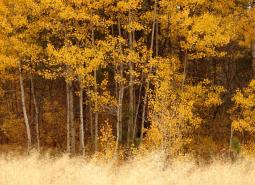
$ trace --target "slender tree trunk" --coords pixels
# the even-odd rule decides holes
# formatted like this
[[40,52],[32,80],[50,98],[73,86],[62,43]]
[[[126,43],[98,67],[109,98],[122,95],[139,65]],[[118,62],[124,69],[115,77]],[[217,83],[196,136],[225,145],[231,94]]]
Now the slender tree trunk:
[[[129,116],[128,134],[127,142],[128,146],[133,143],[132,138],[132,134],[134,123],[134,95],[135,97],[134,93],[134,89],[133,80],[134,82],[133,74],[130,74],[129,89],[129,114],[130,118]],[[129,66],[130,73],[132,73],[134,69],[133,70],[133,65],[130,61]]]
[[255,79],[255,39],[252,43],[252,63],[253,75],[253,79]]
[[[95,137],[94,135],[95,139],[94,137],[95,141],[95,152],[99,151],[98,150],[98,105],[97,98],[96,96],[95,105]],[[94,93],[98,94],[97,93],[97,69],[94,69],[94,78],[95,82],[94,89]],[[92,29],[92,45],[94,46],[95,41],[94,36],[94,29]]]
[[[124,88],[122,83],[121,81],[120,89],[118,95],[118,99],[117,116],[117,134],[116,149],[117,151],[119,143],[121,143],[123,138],[122,133],[123,126],[122,125],[122,112],[123,102]],[[123,78],[123,66],[121,63],[121,75]]]
[[[94,137],[95,141],[95,152],[99,151],[98,150],[98,105],[97,98],[96,96],[95,105],[95,137],[94,135],[95,139]],[[96,70],[94,70],[94,75],[95,83],[94,90],[96,94],[97,92],[97,74]]]
[[[118,98],[117,115],[117,124],[116,126],[117,132],[116,136],[117,135],[115,151],[119,150],[118,149],[119,143],[121,143],[123,138],[122,133],[123,128],[122,123],[122,113],[123,101],[124,91],[123,82],[121,81],[118,87],[119,87]],[[124,67],[122,63],[121,62],[119,71],[121,79],[122,80],[124,76],[123,75]],[[120,19],[118,16],[118,33],[121,38],[122,35],[121,30],[121,26]],[[120,51],[122,54],[122,47],[120,44]]]
[[156,31],[155,36],[155,43],[156,47],[155,48],[155,55],[158,56],[159,52],[159,37],[158,39],[159,35],[159,29],[158,25],[159,27],[158,21],[156,18],[155,22],[156,20],[155,25],[155,33]]
[[15,102],[15,112],[18,113],[19,113],[20,109],[19,111],[19,105],[18,107],[19,103],[19,102],[17,94],[17,85],[15,81],[14,82],[14,86],[15,90],[14,94]]
[[69,106],[70,110],[70,119],[71,135],[71,153],[73,154],[75,153],[76,139],[75,140],[76,136],[75,126],[74,115],[74,90],[72,82],[70,84],[70,108]]
[[[120,119],[118,118],[120,118],[119,114],[120,116],[120,111],[119,98],[120,94],[119,96],[119,87],[118,82],[119,81],[115,80],[115,90],[116,100],[118,100],[117,109],[117,118],[116,131],[116,135],[117,139],[116,137],[115,153],[117,152],[119,143],[119,132],[120,128],[119,127]],[[119,74],[118,73],[118,67],[116,64],[115,69],[115,75]]]
[[[142,90],[143,84],[141,84],[139,88],[138,100],[136,108],[135,118],[134,122],[133,133],[133,138],[131,139],[135,140],[136,135],[137,131],[137,123],[139,111],[140,106],[141,102]],[[142,76],[141,83],[143,83],[143,80],[144,76]]]
[[[142,142],[143,138],[144,127],[145,121],[145,116],[148,96],[148,93],[150,84],[150,80],[148,78],[146,81],[145,93],[144,97],[144,101],[142,113],[142,118],[141,129],[140,142]],[[157,17],[157,0],[155,0],[154,9],[153,24],[152,28],[151,41],[150,52],[151,50],[150,59],[152,59],[152,57],[154,42],[155,29]],[[152,71],[152,67],[150,67],[150,69],[149,73],[153,72]]]
[[149,84],[148,82],[146,83],[145,92],[144,101],[142,113],[142,117],[141,128],[140,139],[140,143],[142,142],[143,138],[144,128],[145,120],[145,116],[147,101],[147,95],[148,97],[147,93],[149,92],[147,92],[149,89]]
[[187,73],[187,59],[188,55],[187,57],[187,51],[185,51],[184,56],[184,64],[183,77],[181,89],[183,93],[184,90],[184,87],[186,79]]
[[82,81],[80,80],[79,79],[80,83],[80,94],[79,98],[80,110],[80,150],[83,156],[84,154],[85,156],[85,151],[84,136],[84,118],[83,114],[84,116],[83,109],[83,92]]
[[31,148],[31,134],[29,122],[27,114],[26,106],[25,95],[23,81],[22,71],[21,62],[19,62],[19,75],[20,83],[21,97],[22,107],[23,113],[25,124],[27,135],[27,149],[28,153],[30,152]]
[[[93,146],[94,140],[94,135],[93,120],[93,114],[91,105],[91,101],[89,104],[89,112],[90,124],[90,128],[91,142]],[[94,145],[93,147],[95,148]]]
[[31,82],[30,80],[29,89],[29,106],[28,110],[30,119],[31,120],[30,124],[33,124],[33,120],[31,119],[32,117],[32,87]]
[[232,148],[233,134],[233,128],[231,123],[230,134],[229,147],[229,158],[231,158]]
[[[134,122],[134,78],[133,74],[132,74],[134,70],[134,66],[132,62],[130,60],[129,63],[129,82],[129,122],[128,126],[127,143],[128,148],[133,142],[131,139],[132,139],[132,134]],[[129,36],[129,47],[132,51],[133,48],[133,44],[132,33],[130,30],[128,34]],[[129,10],[129,23],[131,23],[131,13]]]
[[30,79],[31,83],[31,88],[33,100],[33,102],[35,110],[35,119],[36,133],[37,149],[39,152],[40,150],[40,139],[39,124],[39,110],[36,97],[35,93],[35,89],[33,80],[32,78]]
[[[115,96],[117,100],[119,95],[117,94],[119,94],[118,90],[119,88],[118,81],[115,80]],[[115,67],[115,71],[114,72],[116,76],[118,73],[118,67],[116,63]]]
[[12,89],[14,89],[14,91],[11,95],[13,96],[11,96],[12,106],[12,110],[15,112],[17,112],[15,105],[15,92],[16,90],[14,85],[14,81],[11,82],[12,86]]
[[66,110],[67,116],[67,126],[66,124],[67,128],[67,151],[69,154],[71,150],[70,146],[71,148],[70,135],[70,85],[69,83],[71,82],[66,82],[66,89],[67,105],[67,112]]

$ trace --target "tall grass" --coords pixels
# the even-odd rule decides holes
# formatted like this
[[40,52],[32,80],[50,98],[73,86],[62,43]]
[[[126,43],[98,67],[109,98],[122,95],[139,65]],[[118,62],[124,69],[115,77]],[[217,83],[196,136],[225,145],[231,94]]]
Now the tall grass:
[[145,157],[133,159],[122,164],[117,164],[112,161],[105,162],[94,159],[70,158],[67,156],[57,157],[59,158],[43,157],[35,154],[25,157],[17,157],[2,155],[0,158],[0,185],[255,185],[255,159],[245,160],[234,163],[224,163],[219,161],[209,165],[199,167],[189,160],[176,160],[169,165],[165,165],[163,155],[159,153],[155,153]]

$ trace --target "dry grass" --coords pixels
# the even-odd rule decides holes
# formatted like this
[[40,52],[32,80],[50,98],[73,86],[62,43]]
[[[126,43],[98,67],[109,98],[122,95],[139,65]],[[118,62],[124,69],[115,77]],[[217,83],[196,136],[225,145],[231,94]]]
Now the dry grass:
[[156,153],[139,159],[135,159],[118,166],[115,165],[114,162],[100,162],[94,159],[86,160],[79,158],[71,158],[64,156],[57,158],[45,157],[41,157],[35,154],[28,157],[14,157],[3,155],[0,158],[0,185],[255,185],[255,159],[245,160],[231,164],[216,162],[211,165],[202,167],[198,167],[192,162],[185,160],[179,160],[166,167],[163,161],[163,155]]

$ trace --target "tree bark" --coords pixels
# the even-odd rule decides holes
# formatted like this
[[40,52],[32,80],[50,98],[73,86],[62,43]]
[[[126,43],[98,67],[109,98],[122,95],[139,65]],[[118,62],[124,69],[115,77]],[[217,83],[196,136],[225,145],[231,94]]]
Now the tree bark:
[[252,44],[252,63],[253,75],[253,79],[255,79],[255,41],[253,41]]
[[74,117],[74,90],[72,82],[70,84],[70,101],[69,99],[70,103],[69,107],[70,109],[70,119],[71,135],[71,153],[74,154],[75,152],[76,139],[75,141],[76,134],[75,126]]
[[30,79],[31,83],[31,88],[33,100],[33,102],[35,110],[35,119],[36,133],[37,149],[39,152],[40,150],[40,139],[39,124],[39,110],[37,101],[35,91],[34,83],[32,78]]
[[[118,95],[117,114],[117,118],[116,133],[117,137],[116,140],[115,153],[117,152],[119,145],[122,141],[123,136],[122,135],[122,128],[123,130],[122,121],[122,112],[124,91],[123,82],[121,81],[117,87],[119,87],[118,93],[115,93]],[[118,34],[121,38],[122,37],[121,28],[120,18],[118,16],[118,22],[117,20],[118,26]],[[123,75],[124,67],[122,62],[120,65],[119,73],[122,81],[123,77]],[[121,53],[122,53],[122,47],[121,44],[119,48]]]
[[[95,133],[94,137],[95,141],[95,152],[99,151],[98,150],[98,105],[97,98],[96,96],[95,105]],[[97,93],[97,69],[94,69],[94,78],[95,82],[94,87],[94,93],[98,94]],[[94,36],[94,29],[92,29],[92,45],[94,46],[95,41]]]
[[70,153],[71,149],[70,146],[71,148],[70,135],[70,85],[69,83],[71,82],[66,82],[66,89],[67,105],[67,111],[66,109],[67,117],[67,126],[66,124],[67,130],[67,153]]
[[[99,151],[98,150],[98,105],[97,98],[96,96],[95,105],[95,133],[94,138],[95,136],[94,140],[95,138],[95,152]],[[94,93],[98,94],[97,93],[97,72],[98,71],[94,70],[94,78],[95,80]]]
[[140,106],[141,102],[142,91],[143,83],[144,76],[142,76],[141,83],[140,87],[139,88],[138,100],[136,108],[135,118],[134,122],[133,133],[133,138],[132,138],[135,142],[135,139],[137,131],[137,123],[139,111]]
[[155,46],[156,44],[155,49],[155,55],[158,56],[159,52],[159,37],[158,39],[159,35],[159,29],[158,25],[159,27],[158,21],[156,18],[155,22],[156,20],[155,25],[155,33],[156,31],[155,36]]
[[[129,121],[128,128],[127,141],[127,145],[128,147],[133,143],[132,138],[132,134],[134,122],[134,79],[133,74],[132,74],[134,70],[134,66],[132,62],[133,61],[129,61],[129,95]],[[129,47],[132,51],[133,48],[133,45],[132,32],[130,31],[128,32],[129,38]],[[129,23],[131,23],[131,13],[129,10]]]
[[15,92],[14,92],[15,106],[15,112],[18,113],[20,112],[19,108],[18,104],[19,106],[19,102],[17,94],[17,85],[15,81],[14,82],[14,86]]
[[83,108],[83,92],[82,81],[80,80],[79,79],[80,83],[79,81],[80,85],[80,95],[79,99],[80,109],[80,150],[83,156],[84,154],[85,156],[85,151],[84,136],[84,123]]
[[231,158],[232,148],[233,134],[233,128],[231,123],[230,134],[229,147],[229,158]]
[[[148,78],[147,80],[145,90],[144,101],[142,113],[142,120],[141,127],[140,142],[142,142],[143,138],[144,127],[145,121],[145,116],[148,96],[148,93],[150,84],[150,80]],[[151,60],[153,56],[152,53],[153,53],[154,41],[155,29],[157,17],[157,0],[155,0],[154,9],[153,24],[152,28],[151,41],[150,51],[151,51],[150,58]],[[153,72],[152,71],[152,67],[150,67],[149,73]]]
[[187,73],[187,61],[188,63],[187,59],[188,55],[187,56],[187,51],[185,51],[184,56],[184,64],[183,77],[181,89],[183,93],[184,89],[184,87],[186,79]]
[[21,100],[23,113],[25,124],[27,136],[27,149],[28,153],[30,152],[31,148],[31,132],[28,118],[27,114],[26,105],[25,95],[24,88],[22,72],[22,69],[21,62],[19,62],[19,76],[20,84],[21,96]]
[[90,128],[91,142],[93,146],[94,140],[94,135],[93,120],[93,115],[91,103],[90,101],[89,106],[89,112],[90,124]]

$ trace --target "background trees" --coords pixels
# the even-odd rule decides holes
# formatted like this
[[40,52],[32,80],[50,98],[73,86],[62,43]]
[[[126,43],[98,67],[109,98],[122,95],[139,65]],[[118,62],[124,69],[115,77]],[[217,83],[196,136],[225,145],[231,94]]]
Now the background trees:
[[[54,0],[4,1],[0,2],[0,44],[0,72],[1,78],[0,85],[1,105],[0,138],[2,143],[16,143],[18,139],[13,139],[13,133],[25,131],[29,150],[35,145],[38,149],[52,147],[75,154],[78,150],[82,154],[100,151],[106,146],[115,147],[115,152],[121,149],[142,146],[148,149],[161,147],[172,154],[192,153],[198,156],[216,154],[223,148],[228,148],[236,128],[243,128],[247,125],[253,125],[246,120],[252,114],[253,106],[247,107],[245,103],[252,95],[252,84],[243,91],[235,92],[237,88],[243,88],[252,78],[254,34],[254,7],[252,1],[213,1],[201,0],[169,1],[165,0],[145,1],[132,0],[124,1],[106,0],[94,1],[86,0],[72,1]],[[235,134],[243,144],[251,141],[251,128],[248,135]],[[112,138],[109,145],[101,138]],[[108,136],[104,135],[101,129],[107,130]],[[26,127],[21,126],[23,118]],[[113,139],[116,143],[112,144]]]

